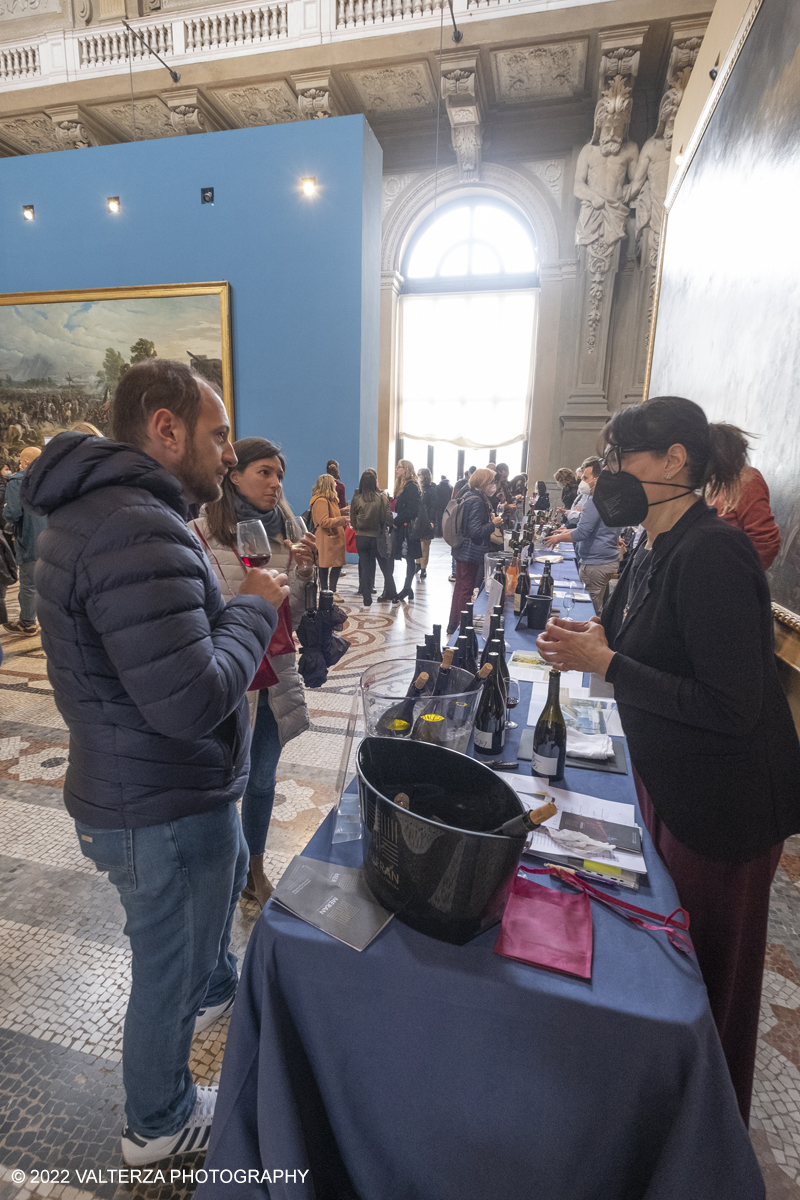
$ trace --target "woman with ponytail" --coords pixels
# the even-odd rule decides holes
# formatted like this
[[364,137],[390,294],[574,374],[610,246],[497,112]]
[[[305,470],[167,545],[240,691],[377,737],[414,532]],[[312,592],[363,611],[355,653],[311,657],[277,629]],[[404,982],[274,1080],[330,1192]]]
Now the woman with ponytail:
[[702,497],[734,486],[742,468],[742,451],[728,435],[730,427],[710,426],[700,406],[680,397],[659,397],[617,413],[605,427],[606,457],[593,499],[607,525],[643,525],[647,535],[627,560],[618,584],[599,618],[584,623],[553,619],[538,640],[541,655],[556,668],[595,672],[612,683],[630,751],[642,816],[692,921],[690,931],[743,1117],[748,1120],[754,1067],[771,885],[785,837],[800,831],[800,745],[775,666],[770,592],[756,551],[745,533],[724,522]]
[[771,566],[781,547],[781,535],[770,506],[769,488],[761,472],[748,464],[749,443],[744,432],[736,426],[725,424],[714,425],[715,438],[719,444],[725,443],[727,457],[741,465],[735,479],[727,486],[707,486],[705,496],[707,503],[715,507],[719,516],[725,521],[746,533],[755,547],[765,571]]

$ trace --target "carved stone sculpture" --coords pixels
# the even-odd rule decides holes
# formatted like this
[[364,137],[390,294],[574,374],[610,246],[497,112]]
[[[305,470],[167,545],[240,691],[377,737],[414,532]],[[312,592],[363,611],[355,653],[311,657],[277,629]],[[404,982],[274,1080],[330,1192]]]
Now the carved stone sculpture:
[[297,107],[300,119],[323,119],[340,115],[344,111],[337,84],[332,71],[305,72],[292,75],[291,79],[297,93]]
[[54,121],[56,137],[63,148],[88,148],[94,144],[89,132],[80,121],[62,120],[58,122]]
[[298,94],[298,105],[300,114],[303,119],[315,119],[328,118],[333,115],[330,95],[329,91],[317,88],[310,88]]
[[655,266],[660,238],[668,180],[674,125],[691,69],[685,68],[667,90],[660,102],[658,124],[655,133],[643,146],[630,190],[630,197],[636,208],[637,251],[641,254],[645,231],[649,229],[648,252],[651,266]]
[[458,161],[460,182],[471,182],[480,179],[482,136],[481,126],[482,116],[482,94],[480,90],[477,69],[477,55],[458,53],[448,57],[448,65],[442,70],[441,89],[451,127],[452,144]]
[[605,291],[605,281],[618,243],[625,237],[629,212],[628,203],[638,159],[638,148],[627,136],[632,106],[631,90],[618,75],[606,88],[596,108],[593,139],[581,151],[577,165],[574,193],[582,202],[576,233],[576,245],[587,247],[587,262],[590,278],[590,294],[588,346],[590,352],[594,352]]

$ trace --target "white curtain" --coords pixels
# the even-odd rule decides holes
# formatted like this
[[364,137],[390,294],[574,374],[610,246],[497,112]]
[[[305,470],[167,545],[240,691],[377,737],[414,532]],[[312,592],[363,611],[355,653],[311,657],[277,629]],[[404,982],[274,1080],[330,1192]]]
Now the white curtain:
[[463,448],[499,448],[527,437],[528,401],[531,389],[533,354],[537,306],[537,291],[526,291],[402,296],[402,341],[400,382],[400,435],[428,443],[446,441]]

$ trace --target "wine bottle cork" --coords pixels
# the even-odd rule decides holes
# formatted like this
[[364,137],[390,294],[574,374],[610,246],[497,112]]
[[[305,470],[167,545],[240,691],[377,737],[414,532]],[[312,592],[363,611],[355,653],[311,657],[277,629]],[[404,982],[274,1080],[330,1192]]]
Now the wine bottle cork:
[[422,671],[417,678],[415,682],[415,688],[421,690],[427,684],[429,677],[428,673]]
[[452,666],[452,662],[455,652],[453,647],[449,647],[444,650],[442,658],[441,668],[449,670]]
[[532,825],[540,825],[551,817],[555,815],[558,810],[556,805],[550,800],[544,804],[537,808],[528,812],[528,819]]
[[394,798],[394,803],[406,809],[410,809],[410,797],[405,793],[400,791]]
[[482,680],[486,679],[493,669],[493,665],[491,663],[487,663],[482,667],[481,667],[478,673],[478,677]]

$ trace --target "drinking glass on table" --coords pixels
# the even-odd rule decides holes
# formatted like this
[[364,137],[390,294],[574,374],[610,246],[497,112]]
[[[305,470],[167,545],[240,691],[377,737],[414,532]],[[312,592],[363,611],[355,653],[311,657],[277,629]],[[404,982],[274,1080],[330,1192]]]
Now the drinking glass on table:
[[239,555],[247,566],[251,567],[262,568],[267,566],[271,558],[271,551],[269,539],[262,522],[258,519],[237,522],[237,547]]
[[560,599],[560,606],[563,614],[566,619],[570,619],[569,615],[575,604],[575,598],[571,591],[563,595]]
[[509,715],[506,721],[506,729],[514,729],[518,727],[517,723],[510,719],[510,711],[518,705],[520,700],[520,691],[519,682],[514,679],[508,679],[506,687],[506,705]]

